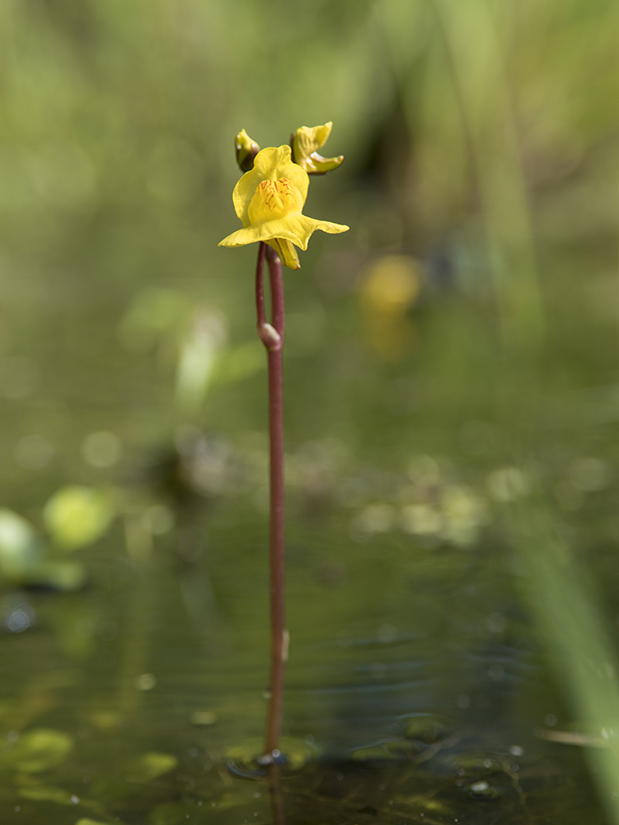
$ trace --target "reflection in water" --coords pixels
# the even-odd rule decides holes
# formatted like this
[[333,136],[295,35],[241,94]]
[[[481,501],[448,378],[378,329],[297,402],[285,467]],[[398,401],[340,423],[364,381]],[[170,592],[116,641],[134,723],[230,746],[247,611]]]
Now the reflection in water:
[[285,825],[286,821],[284,798],[282,785],[281,770],[278,765],[274,764],[269,767],[268,772],[269,794],[270,795],[272,823],[274,825]]

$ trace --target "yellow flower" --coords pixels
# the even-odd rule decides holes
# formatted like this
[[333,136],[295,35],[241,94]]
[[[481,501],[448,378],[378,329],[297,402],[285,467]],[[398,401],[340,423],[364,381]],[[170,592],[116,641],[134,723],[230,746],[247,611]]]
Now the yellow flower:
[[265,148],[256,155],[253,169],[245,173],[238,182],[233,193],[234,208],[244,227],[228,236],[220,242],[220,246],[236,247],[262,241],[270,244],[277,252],[282,262],[291,269],[300,269],[300,264],[294,245],[306,251],[309,239],[316,229],[332,234],[348,231],[348,226],[313,219],[301,214],[306,199],[309,183],[308,173],[291,159],[291,150],[289,146]]
[[333,126],[332,121],[323,125],[315,127],[300,127],[292,137],[292,144],[294,161],[301,166],[310,174],[326,174],[340,166],[344,159],[343,155],[331,158],[324,158],[316,152],[327,142]]

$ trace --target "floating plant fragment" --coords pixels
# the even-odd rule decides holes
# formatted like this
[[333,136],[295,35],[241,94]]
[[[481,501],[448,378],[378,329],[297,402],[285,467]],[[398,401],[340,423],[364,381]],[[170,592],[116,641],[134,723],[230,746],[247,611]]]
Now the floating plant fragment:
[[505,769],[501,758],[493,754],[475,753],[463,753],[455,755],[451,759],[451,763],[460,775],[475,776],[480,777],[501,772]]
[[356,762],[381,762],[387,760],[394,760],[400,759],[409,755],[409,749],[406,744],[400,740],[386,740],[375,744],[356,749],[351,756],[352,760]]
[[93,820],[89,818],[81,818],[75,825],[118,825],[119,821],[118,819],[115,823],[108,822],[104,822],[97,820]]
[[[454,817],[454,809],[429,795],[411,795],[399,794],[394,797],[394,801],[400,805],[404,806],[408,809],[416,809],[422,811],[422,816],[430,814]],[[424,820],[434,822],[437,820]]]
[[74,742],[72,737],[63,731],[47,728],[36,728],[19,735],[15,741],[9,749],[0,751],[0,765],[27,774],[38,773],[49,769],[63,762],[72,750]]
[[433,744],[438,741],[444,739],[447,734],[447,723],[437,717],[431,715],[422,714],[406,718],[404,736],[408,739],[415,740],[427,745]]
[[492,801],[499,799],[502,795],[500,790],[491,785],[486,781],[479,781],[473,783],[469,786],[468,791],[472,798],[479,800]]
[[178,764],[178,759],[174,755],[158,752],[148,752],[140,757],[128,767],[127,773],[130,781],[145,782],[152,780],[174,769]]
[[20,797],[31,801],[52,802],[63,805],[75,805],[75,796],[69,792],[61,788],[53,786],[42,785],[36,785],[18,788],[17,792]]

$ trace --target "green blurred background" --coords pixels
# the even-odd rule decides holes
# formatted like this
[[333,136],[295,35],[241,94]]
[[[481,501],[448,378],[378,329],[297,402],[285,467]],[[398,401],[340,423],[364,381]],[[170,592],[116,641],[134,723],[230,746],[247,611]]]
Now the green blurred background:
[[[233,636],[235,656],[259,668],[265,653],[263,572],[260,548],[265,536],[265,374],[261,347],[254,336],[253,273],[256,248],[220,249],[216,243],[238,227],[230,195],[237,178],[232,139],[242,127],[262,146],[285,144],[297,126],[335,122],[325,155],[345,154],[345,163],[334,175],[312,179],[306,214],[351,225],[345,236],[314,235],[299,272],[287,272],[286,412],[293,633],[323,643],[332,625],[344,640],[367,626],[388,644],[399,627],[431,626],[432,641],[448,652],[478,644],[480,623],[504,614],[519,649],[543,649],[563,711],[549,714],[607,748],[589,751],[605,807],[616,822],[619,770],[613,737],[619,714],[614,666],[617,624],[617,311],[617,127],[619,6],[606,0],[375,0],[296,2],[3,0],[0,13],[0,438],[2,450],[0,564],[11,683],[3,706],[8,728],[38,672],[40,645],[53,645],[51,668],[89,669],[111,639],[106,634],[112,607],[84,613],[81,591],[125,563],[138,578],[156,555],[158,578],[197,563],[205,589],[185,598],[191,626]],[[132,685],[139,676],[149,632],[143,629],[109,665]],[[299,684],[321,685],[323,656],[309,645],[299,656]],[[150,612],[162,595],[153,584],[127,610]],[[305,721],[324,712],[301,698],[294,707]],[[31,586],[55,591],[57,602],[29,595]],[[243,714],[221,738],[243,737]],[[80,696],[88,679],[82,674],[71,683]],[[133,706],[125,688],[118,713]]]

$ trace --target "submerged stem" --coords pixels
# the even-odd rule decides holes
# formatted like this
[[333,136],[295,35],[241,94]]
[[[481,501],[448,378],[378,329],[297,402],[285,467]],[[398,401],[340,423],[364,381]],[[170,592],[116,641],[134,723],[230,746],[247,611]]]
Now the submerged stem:
[[[267,351],[269,398],[268,402],[270,455],[270,535],[269,548],[270,570],[270,614],[271,636],[269,695],[264,751],[265,761],[277,761],[282,718],[285,661],[287,657],[287,634],[285,625],[284,476],[283,398],[282,367],[282,355],[284,331],[284,296],[281,263],[274,249],[260,242],[256,272],[257,332]],[[265,256],[269,267],[271,302],[271,323],[266,321],[264,304],[263,267]]]

